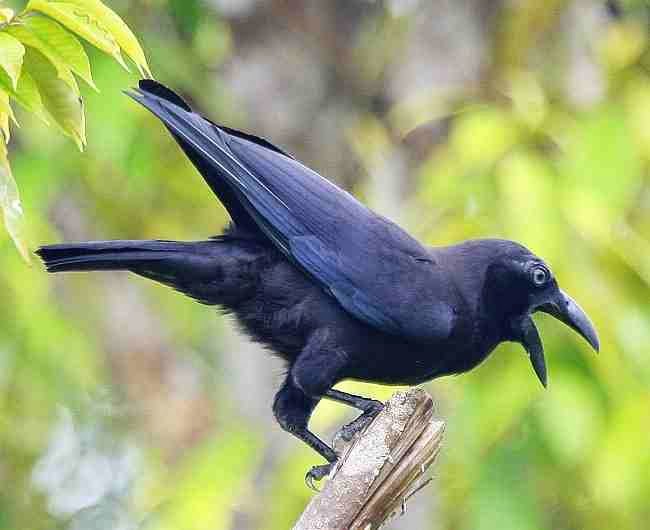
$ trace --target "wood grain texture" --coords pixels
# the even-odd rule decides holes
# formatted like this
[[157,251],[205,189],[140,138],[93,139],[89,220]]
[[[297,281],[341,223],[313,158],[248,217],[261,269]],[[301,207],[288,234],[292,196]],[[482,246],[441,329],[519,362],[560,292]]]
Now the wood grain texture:
[[396,392],[386,404],[385,408],[363,432],[345,448],[336,468],[321,492],[313,498],[294,527],[294,530],[330,530],[377,529],[393,514],[400,510],[411,492],[418,489],[417,484],[440,451],[445,424],[433,417],[433,400],[422,388],[415,388],[405,392]]

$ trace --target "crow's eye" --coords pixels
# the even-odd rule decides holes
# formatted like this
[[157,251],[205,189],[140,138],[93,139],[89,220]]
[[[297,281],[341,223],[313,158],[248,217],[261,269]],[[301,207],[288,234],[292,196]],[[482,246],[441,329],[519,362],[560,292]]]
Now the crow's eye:
[[532,277],[533,283],[537,286],[542,286],[546,284],[549,279],[549,274],[547,270],[542,267],[535,267],[532,271]]

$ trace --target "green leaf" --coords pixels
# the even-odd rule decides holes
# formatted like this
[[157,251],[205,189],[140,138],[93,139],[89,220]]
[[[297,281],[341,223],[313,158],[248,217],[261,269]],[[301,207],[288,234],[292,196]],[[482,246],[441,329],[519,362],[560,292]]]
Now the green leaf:
[[41,53],[29,47],[26,54],[25,68],[29,71],[37,85],[45,107],[55,122],[65,134],[71,137],[76,143],[81,151],[86,143],[85,130],[85,118],[82,100],[57,76],[56,70],[50,61]]
[[47,58],[55,66],[58,77],[62,80],[79,96],[79,88],[70,68],[66,62],[55,48],[47,35],[42,37],[35,33],[26,22],[19,24],[13,24],[7,27],[6,31],[25,45],[37,50]]
[[24,108],[38,116],[44,123],[49,124],[49,121],[45,115],[43,102],[37,86],[31,75],[23,67],[18,83],[17,89],[13,90],[10,81],[6,78],[0,75],[0,88],[4,89],[10,96],[21,104]]
[[95,18],[115,39],[124,52],[133,60],[143,77],[152,77],[144,52],[136,37],[125,22],[112,10],[99,0],[68,0],[68,3],[77,6],[90,16]]
[[51,2],[44,0],[31,0],[26,7],[26,11],[38,11],[49,16],[92,44],[99,49],[110,55],[128,71],[120,52],[120,47],[118,43],[111,33],[93,16],[83,9],[71,3]]
[[22,230],[23,212],[20,200],[18,189],[11,170],[7,155],[7,149],[4,143],[0,141],[0,208],[3,212],[4,221],[5,227],[20,253],[26,262],[30,263],[30,255],[26,244],[22,235]]
[[4,141],[7,145],[11,137],[11,133],[9,125],[9,117],[8,113],[4,112],[5,111],[0,110],[0,130],[2,133]]
[[64,28],[60,24],[49,18],[38,14],[34,14],[24,18],[24,26],[26,27],[43,42],[47,43],[49,47],[59,58],[65,65],[94,89],[98,90],[92,78],[90,63],[87,55],[80,41],[71,33]]
[[9,100],[9,94],[3,90],[0,89],[0,129],[4,137],[5,143],[8,143],[10,139],[10,129],[9,124],[10,120],[16,124],[17,123],[11,106]]
[[20,41],[3,31],[0,35],[0,66],[7,74],[10,78],[14,89],[16,89],[22,67],[25,50]]

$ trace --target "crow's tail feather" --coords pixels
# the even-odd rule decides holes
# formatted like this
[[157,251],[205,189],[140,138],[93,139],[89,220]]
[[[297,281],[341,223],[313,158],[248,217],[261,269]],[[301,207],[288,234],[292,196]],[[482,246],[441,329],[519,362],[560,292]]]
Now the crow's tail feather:
[[92,242],[58,244],[40,247],[37,252],[49,272],[85,271],[100,270],[129,270],[137,273],[141,267],[148,268],[157,263],[168,262],[181,261],[186,260],[193,255],[200,257],[202,253],[198,253],[196,247],[202,243],[186,243],[170,241],[90,241]]
[[184,242],[152,240],[148,241],[102,241],[51,245],[40,247],[37,252],[49,272],[124,270],[131,272],[169,286],[205,304],[213,305],[218,304],[227,308],[233,306],[250,295],[255,284],[255,268],[251,265],[258,259],[260,251],[255,244],[240,241],[225,235],[205,241]]

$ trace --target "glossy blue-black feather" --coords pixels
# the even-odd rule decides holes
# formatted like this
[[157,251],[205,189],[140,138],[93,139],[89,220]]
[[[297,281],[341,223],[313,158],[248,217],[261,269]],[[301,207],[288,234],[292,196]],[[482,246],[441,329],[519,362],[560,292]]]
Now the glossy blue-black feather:
[[[229,210],[235,223],[253,224],[291,261],[316,281],[351,314],[367,324],[386,332],[419,341],[436,342],[444,340],[452,332],[454,313],[449,301],[453,296],[440,271],[426,248],[396,225],[371,211],[353,197],[265,140],[216,125],[177,102],[178,96],[165,98],[165,92],[151,87],[152,82],[148,81],[131,96],[161,119],[179,141],[208,183]],[[414,310],[421,314],[413,319]]]

